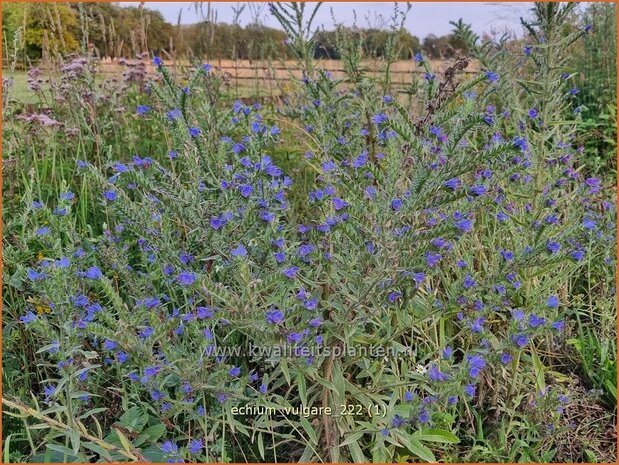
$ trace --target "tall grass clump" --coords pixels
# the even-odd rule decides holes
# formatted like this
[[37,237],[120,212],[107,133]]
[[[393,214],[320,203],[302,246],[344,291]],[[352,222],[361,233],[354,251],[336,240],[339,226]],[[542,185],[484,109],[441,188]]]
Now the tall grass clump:
[[575,52],[573,58],[574,66],[579,72],[575,77],[574,97],[582,113],[583,121],[580,129],[581,137],[590,162],[589,169],[596,173],[606,170],[616,175],[616,129],[617,125],[616,106],[617,70],[616,66],[617,44],[617,18],[616,5],[612,3],[589,4],[580,20],[582,26],[590,30],[588,37]]

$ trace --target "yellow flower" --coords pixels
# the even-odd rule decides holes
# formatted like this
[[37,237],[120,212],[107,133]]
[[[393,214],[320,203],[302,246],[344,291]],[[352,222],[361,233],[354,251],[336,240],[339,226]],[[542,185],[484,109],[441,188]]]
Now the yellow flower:
[[36,307],[36,311],[38,315],[46,314],[51,313],[51,309],[49,306],[43,305],[37,305]]

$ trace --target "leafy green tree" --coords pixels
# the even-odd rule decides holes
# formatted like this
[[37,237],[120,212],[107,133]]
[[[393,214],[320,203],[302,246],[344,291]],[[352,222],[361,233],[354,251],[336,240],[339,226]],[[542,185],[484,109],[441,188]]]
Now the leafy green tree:
[[19,27],[23,28],[23,52],[29,58],[40,58],[44,51],[52,53],[65,55],[75,51],[79,48],[78,29],[78,16],[76,10],[67,4],[53,3],[7,3],[3,9],[3,27],[3,32],[7,41],[12,40],[12,36]]

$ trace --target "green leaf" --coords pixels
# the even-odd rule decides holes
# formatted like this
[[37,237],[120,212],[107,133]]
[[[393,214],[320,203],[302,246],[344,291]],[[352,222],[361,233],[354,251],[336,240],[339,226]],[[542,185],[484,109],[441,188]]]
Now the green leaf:
[[91,409],[76,418],[80,420],[96,414],[100,413],[105,411],[109,409],[102,407],[98,407],[100,408],[95,408]]
[[68,447],[56,444],[47,444],[46,447],[51,450],[62,454],[66,454],[67,456],[74,457],[75,455],[72,449],[68,448]]
[[300,423],[302,427],[308,435],[310,439],[313,444],[318,444],[318,439],[316,433],[314,429],[309,422],[306,417],[300,417]]
[[424,445],[414,436],[399,432],[396,432],[397,437],[401,442],[403,446],[407,448],[410,452],[418,457],[423,460],[429,462],[436,462],[436,459],[433,453],[428,447]]
[[545,389],[545,368],[539,359],[534,349],[532,349],[531,354],[531,359],[532,359],[535,378],[536,387],[538,391],[543,392]]
[[162,437],[165,433],[166,429],[165,425],[161,424],[157,424],[147,428],[142,431],[142,435],[147,435],[150,439],[155,441]]
[[264,445],[263,434],[261,431],[258,435],[257,443],[259,452],[262,459],[264,460],[265,458],[265,450]]
[[296,377],[298,390],[302,405],[307,405],[307,392],[305,378],[303,373],[302,372],[298,372]]
[[76,454],[79,452],[80,448],[81,439],[78,431],[73,429],[69,431],[69,435],[73,450],[73,453]]
[[365,434],[363,431],[359,431],[354,433],[347,437],[344,441],[339,444],[340,447],[343,447],[353,443],[355,443]]
[[10,463],[10,444],[11,438],[13,435],[11,434],[7,436],[3,445],[4,449],[4,452],[3,463]]
[[290,384],[291,386],[291,380],[290,373],[288,367],[287,361],[282,359],[280,362],[280,368],[289,386]]
[[85,442],[81,444],[86,448],[98,454],[107,461],[111,462],[113,459],[109,452],[100,446],[92,442]]
[[456,444],[460,442],[459,438],[451,432],[445,430],[435,429],[428,429],[413,434],[414,438],[420,441],[428,442],[445,443],[449,443]]
[[359,442],[354,442],[348,445],[348,447],[352,458],[355,463],[367,463],[367,459],[363,453],[361,448],[358,443]]

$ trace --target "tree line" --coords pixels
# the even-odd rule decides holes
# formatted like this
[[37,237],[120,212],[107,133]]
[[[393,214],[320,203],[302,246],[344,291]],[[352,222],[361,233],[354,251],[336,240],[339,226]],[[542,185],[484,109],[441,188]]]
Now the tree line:
[[[245,26],[208,20],[186,25],[172,25],[165,20],[160,12],[146,8],[121,6],[111,3],[5,3],[2,16],[3,48],[5,60],[14,55],[25,60],[35,60],[69,55],[89,48],[99,57],[132,57],[140,53],[159,54],[165,56],[234,59],[247,59],[290,58],[286,44],[286,36],[284,31],[253,22]],[[411,58],[416,52],[421,52],[433,59],[449,58],[465,47],[453,35],[437,36],[429,35],[422,41],[405,30],[401,30],[396,33],[397,38],[395,47],[401,59]],[[377,57],[384,56],[391,31],[375,28],[346,28],[348,36],[359,42],[366,56]],[[314,39],[316,58],[339,59],[336,31],[321,30],[316,33]]]

